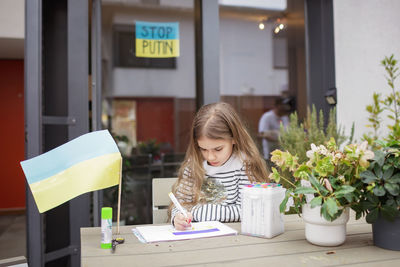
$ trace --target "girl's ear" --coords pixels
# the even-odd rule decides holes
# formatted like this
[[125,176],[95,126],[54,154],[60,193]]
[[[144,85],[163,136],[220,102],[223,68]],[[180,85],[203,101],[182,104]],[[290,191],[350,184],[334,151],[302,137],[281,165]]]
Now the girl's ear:
[[236,144],[236,143],[234,139],[232,139],[232,144]]

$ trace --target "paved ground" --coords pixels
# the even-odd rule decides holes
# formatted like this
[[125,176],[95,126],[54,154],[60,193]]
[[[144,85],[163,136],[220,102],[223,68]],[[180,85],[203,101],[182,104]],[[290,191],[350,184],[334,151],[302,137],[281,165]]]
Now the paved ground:
[[24,256],[26,257],[26,219],[25,215],[1,215],[0,218],[0,260],[13,257]]

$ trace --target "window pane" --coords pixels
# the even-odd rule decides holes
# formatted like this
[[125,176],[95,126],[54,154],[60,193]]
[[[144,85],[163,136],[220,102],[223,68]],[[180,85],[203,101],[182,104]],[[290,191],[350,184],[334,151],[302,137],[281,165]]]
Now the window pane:
[[[189,132],[195,110],[195,57],[193,1],[183,0],[137,1],[112,1],[103,0],[102,13],[103,25],[102,42],[104,113],[104,123],[113,133],[117,139],[124,158],[122,204],[121,219],[125,218],[129,224],[152,223],[152,206],[151,177],[176,177],[181,162],[189,140]],[[135,27],[136,21],[163,23],[179,22],[179,40],[180,56],[176,58],[156,58],[136,57],[135,47],[136,41]],[[116,205],[116,188],[105,191],[105,203]]]
[[[257,6],[257,1],[234,1],[220,1],[220,86],[221,100],[232,104],[245,121],[254,139],[261,150],[261,139],[257,137],[259,120],[264,113],[273,109],[275,100],[279,97],[289,98],[292,110],[296,109],[295,103],[299,90],[304,90],[305,86],[304,37],[304,21],[303,16],[304,12],[298,5],[294,11],[292,1],[288,7],[285,0],[268,3],[272,1],[263,1],[264,6]],[[295,10],[298,17],[295,22],[290,16]],[[277,6],[267,4],[279,4]]]

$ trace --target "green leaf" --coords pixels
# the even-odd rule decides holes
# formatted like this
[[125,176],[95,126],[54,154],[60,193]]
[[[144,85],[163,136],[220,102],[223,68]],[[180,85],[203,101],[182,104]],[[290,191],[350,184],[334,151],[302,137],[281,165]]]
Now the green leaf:
[[367,223],[372,223],[370,224],[374,223],[377,219],[379,214],[378,208],[376,208],[372,210],[366,215],[366,219]]
[[347,194],[352,193],[355,189],[354,187],[347,185],[343,185],[340,190],[336,191],[335,194],[337,197]]
[[392,199],[388,199],[386,202],[386,205],[395,207],[396,206],[396,202],[395,199],[391,198]]
[[314,188],[310,187],[299,187],[294,190],[295,195],[296,194],[313,194],[317,192]]
[[313,208],[317,206],[320,206],[322,203],[322,197],[320,196],[313,198],[310,203],[312,209]]
[[294,177],[302,179],[308,180],[310,171],[310,168],[306,165],[304,164],[300,166],[299,167],[293,174]]
[[342,185],[341,185],[339,180],[336,177],[330,176],[328,179],[334,191],[335,191],[340,189]]
[[375,165],[374,170],[375,174],[378,179],[382,178],[383,172],[382,174],[382,170],[381,166],[383,165]]
[[383,175],[383,179],[386,180],[391,177],[392,177],[393,171],[394,173],[394,169],[392,166],[390,167],[386,170],[384,171]]
[[370,163],[369,170],[373,170],[374,169],[375,165],[378,165],[376,161],[371,161]]
[[385,183],[384,187],[391,195],[395,196],[399,195],[399,185],[397,184],[389,183]]
[[323,193],[324,196],[330,192],[324,187],[324,186],[320,184],[318,180],[316,179],[314,175],[310,174],[312,175],[309,175],[309,179],[310,183],[322,193]]
[[374,150],[374,160],[381,166],[383,166],[385,158],[385,154],[384,152],[380,150],[376,150],[375,152]]
[[400,173],[398,173],[394,175],[387,180],[387,182],[400,184]]
[[341,214],[343,213],[344,209],[339,209],[337,213],[332,217],[332,221],[333,221],[340,217]]
[[378,204],[367,201],[362,201],[360,204],[363,210],[371,210],[376,208],[378,206],[376,205]]
[[375,175],[374,173],[369,170],[365,170],[367,171],[362,172],[360,175],[361,180],[365,183],[368,184],[372,182],[374,182],[378,179]]
[[391,207],[393,206],[383,205],[381,208],[381,210],[383,217],[390,221],[394,221],[394,220],[396,216],[398,211],[397,208]]
[[338,206],[335,200],[331,198],[327,198],[325,201],[325,202],[327,206],[327,210],[330,216],[331,214],[332,218],[338,211]]
[[384,196],[386,192],[383,186],[379,185],[377,185],[377,186],[373,188],[373,193],[377,196]]
[[269,178],[271,178],[277,183],[281,182],[280,181],[280,175],[276,168],[272,167],[272,173]]
[[375,203],[373,204],[377,205],[379,204],[379,198],[373,194],[369,193],[366,195],[366,196],[369,202],[370,201],[371,203]]
[[356,212],[356,220],[360,219],[362,216],[362,212],[358,212],[360,211]]
[[329,214],[327,210],[328,210],[327,205],[327,204],[325,201],[321,207],[321,213],[324,218],[328,221],[332,221],[332,218]]
[[327,157],[324,158],[318,161],[317,162],[315,170],[322,176],[326,176],[333,173],[335,169],[335,167],[332,162],[331,158]]
[[[352,203],[353,201],[353,194],[345,194],[344,197],[349,203]],[[341,197],[340,195],[339,197]]]
[[281,203],[280,206],[280,212],[283,213],[284,213],[286,209],[286,205],[290,196],[290,193],[286,192],[285,197]]

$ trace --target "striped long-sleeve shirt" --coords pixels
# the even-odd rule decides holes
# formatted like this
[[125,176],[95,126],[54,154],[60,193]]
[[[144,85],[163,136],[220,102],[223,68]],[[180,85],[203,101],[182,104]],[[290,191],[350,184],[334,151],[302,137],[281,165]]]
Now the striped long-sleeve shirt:
[[[205,160],[203,164],[206,174],[200,196],[200,202],[195,206],[191,207],[190,211],[193,215],[193,221],[204,221],[215,220],[223,222],[235,222],[240,221],[241,205],[241,189],[246,185],[250,183],[246,174],[243,162],[237,155],[233,154],[227,162],[221,166],[209,166]],[[181,202],[192,202],[193,198],[193,181],[185,175],[186,171],[183,178],[177,188],[176,195],[177,199]],[[178,211],[175,207],[171,215],[172,222]]]

